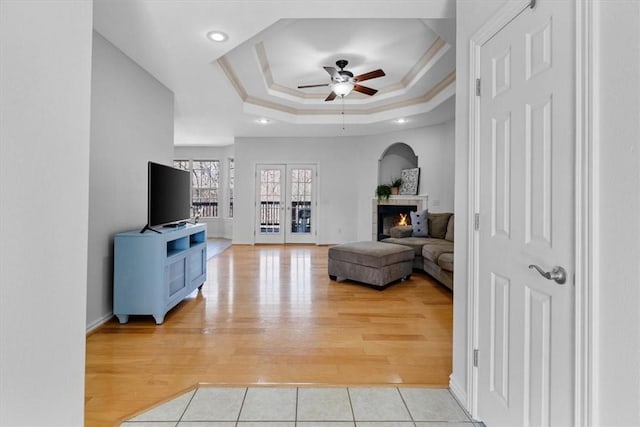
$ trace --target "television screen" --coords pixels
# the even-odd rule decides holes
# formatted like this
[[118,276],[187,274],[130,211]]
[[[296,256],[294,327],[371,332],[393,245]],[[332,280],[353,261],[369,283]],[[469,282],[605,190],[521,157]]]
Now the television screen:
[[148,226],[164,225],[181,221],[188,220],[191,215],[190,174],[191,172],[152,162],[148,162]]

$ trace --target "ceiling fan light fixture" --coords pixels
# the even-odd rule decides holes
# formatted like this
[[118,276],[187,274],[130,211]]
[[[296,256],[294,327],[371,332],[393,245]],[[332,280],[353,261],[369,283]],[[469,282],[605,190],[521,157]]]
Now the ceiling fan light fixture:
[[354,86],[354,84],[350,82],[338,82],[340,83],[335,83],[332,88],[333,92],[337,95],[342,97],[347,95],[353,90]]
[[211,32],[207,33],[207,38],[208,38],[213,41],[218,42],[222,42],[227,40],[229,36],[225,33],[221,31],[209,31]]

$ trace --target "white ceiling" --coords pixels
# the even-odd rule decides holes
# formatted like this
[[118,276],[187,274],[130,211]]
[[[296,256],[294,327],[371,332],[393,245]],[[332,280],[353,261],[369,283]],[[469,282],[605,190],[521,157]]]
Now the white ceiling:
[[[241,136],[337,136],[374,134],[444,122],[454,117],[455,55],[455,0],[378,1],[298,0],[279,1],[259,0],[248,1],[194,0],[94,0],[94,28],[175,93],[175,145],[228,145]],[[381,68],[387,75],[361,83],[380,91],[372,97],[355,92],[342,99],[324,102],[331,88],[296,89],[298,85],[329,83],[330,77],[322,66],[335,66],[337,58],[350,61],[346,68],[356,75]],[[226,42],[214,43],[205,37],[210,30],[222,30],[230,36]],[[409,122],[401,126],[393,121],[401,116]],[[264,126],[255,122],[260,117],[271,121]]]

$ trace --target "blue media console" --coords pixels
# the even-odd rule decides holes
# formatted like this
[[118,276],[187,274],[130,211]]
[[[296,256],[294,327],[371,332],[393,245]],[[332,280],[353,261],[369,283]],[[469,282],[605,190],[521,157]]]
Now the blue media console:
[[153,315],[156,324],[162,324],[166,313],[197,288],[201,288],[206,279],[206,243],[207,239],[206,224],[186,225],[181,227],[159,229],[160,233],[149,232],[141,234],[138,230],[115,234],[114,247],[114,312],[120,323],[127,323],[130,315]]

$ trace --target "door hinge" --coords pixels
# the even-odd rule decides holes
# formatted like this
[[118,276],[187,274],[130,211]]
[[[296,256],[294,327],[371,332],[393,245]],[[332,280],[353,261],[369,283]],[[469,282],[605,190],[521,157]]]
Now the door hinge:
[[479,230],[480,222],[480,215],[479,213],[475,213],[474,216],[474,228],[475,230]]
[[473,365],[474,367],[478,367],[478,353],[479,353],[478,349],[474,349],[473,352]]
[[476,92],[476,96],[480,96],[481,94],[481,80],[482,79],[478,78],[476,80],[476,86],[475,90]]

